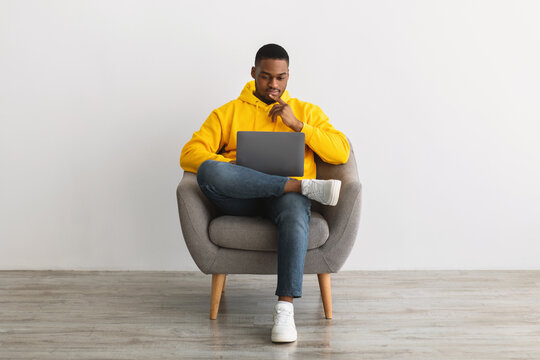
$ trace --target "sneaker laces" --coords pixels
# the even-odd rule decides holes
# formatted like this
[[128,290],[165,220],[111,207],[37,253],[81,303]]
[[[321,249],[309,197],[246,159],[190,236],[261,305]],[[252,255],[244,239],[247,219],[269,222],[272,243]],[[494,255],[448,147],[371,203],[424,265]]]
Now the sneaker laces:
[[313,188],[317,186],[316,182],[308,181],[307,181],[302,184],[303,186],[302,191],[303,189],[304,194],[307,195],[312,193],[316,191],[317,190]]
[[312,180],[303,181],[302,186],[303,186],[302,190],[302,194],[309,198],[319,202],[324,203],[327,199],[328,195],[325,191],[326,184],[324,181],[312,179]]
[[276,325],[284,325],[289,324],[292,322],[293,318],[293,312],[289,310],[280,308],[279,308],[275,310],[274,321]]

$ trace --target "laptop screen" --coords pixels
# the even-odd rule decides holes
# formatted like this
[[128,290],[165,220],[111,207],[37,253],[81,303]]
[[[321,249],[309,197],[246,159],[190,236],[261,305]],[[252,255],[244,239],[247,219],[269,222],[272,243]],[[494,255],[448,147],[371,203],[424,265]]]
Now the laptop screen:
[[243,166],[272,175],[289,176],[302,177],[304,172],[305,134],[300,132],[274,132],[252,131],[237,131],[237,164]]

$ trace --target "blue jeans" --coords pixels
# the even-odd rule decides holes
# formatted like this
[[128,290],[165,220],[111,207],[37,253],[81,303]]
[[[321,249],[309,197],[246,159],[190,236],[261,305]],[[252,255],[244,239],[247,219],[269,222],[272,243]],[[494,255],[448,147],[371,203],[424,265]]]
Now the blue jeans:
[[228,163],[211,160],[207,160],[201,164],[197,174],[198,184],[203,192],[218,208],[221,212],[227,215],[248,216],[261,216],[272,220],[278,228],[278,279],[276,295],[283,296],[301,297],[304,263],[308,245],[309,223],[311,215],[311,201],[301,193],[291,192],[284,193],[284,186],[290,178],[265,174],[252,169]]

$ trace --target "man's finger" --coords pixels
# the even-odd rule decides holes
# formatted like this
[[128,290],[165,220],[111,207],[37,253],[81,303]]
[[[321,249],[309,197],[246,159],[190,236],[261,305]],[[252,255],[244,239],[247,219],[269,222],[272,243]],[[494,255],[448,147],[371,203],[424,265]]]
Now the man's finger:
[[277,111],[273,113],[272,116],[272,122],[275,122],[277,120],[277,116],[281,113]]
[[268,117],[272,117],[274,110],[275,112],[275,107],[272,107],[269,112],[268,115]]
[[271,116],[276,112],[281,110],[281,106],[277,105],[275,105],[270,109],[269,114],[269,116]]
[[282,105],[286,105],[287,103],[279,97],[278,96],[270,95],[271,98],[276,101],[280,104]]

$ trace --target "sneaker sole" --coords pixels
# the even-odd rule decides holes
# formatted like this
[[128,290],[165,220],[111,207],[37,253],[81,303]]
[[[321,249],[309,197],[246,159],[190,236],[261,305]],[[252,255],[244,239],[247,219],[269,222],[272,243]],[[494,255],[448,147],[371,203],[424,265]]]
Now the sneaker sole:
[[339,180],[332,180],[331,189],[331,197],[329,202],[327,205],[331,206],[335,206],[338,203],[341,185],[341,181]]
[[272,337],[271,341],[274,343],[286,343],[295,342],[297,339],[296,335],[293,339],[293,337]]

